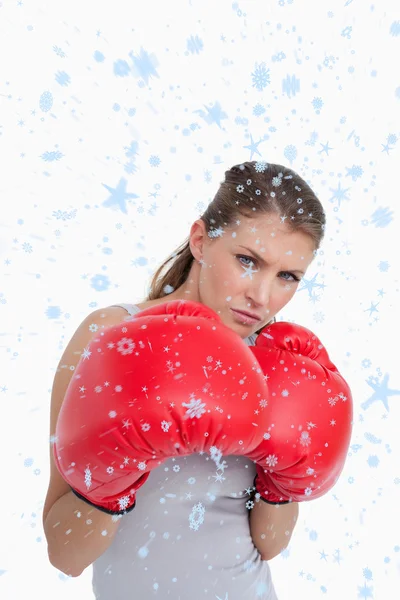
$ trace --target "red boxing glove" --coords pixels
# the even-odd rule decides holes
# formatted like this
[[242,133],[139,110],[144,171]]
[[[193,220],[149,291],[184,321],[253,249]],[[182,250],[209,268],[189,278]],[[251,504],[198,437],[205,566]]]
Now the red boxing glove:
[[135,492],[146,482],[150,471],[170,457],[208,451],[216,461],[223,454],[243,454],[248,450],[254,450],[261,442],[261,430],[254,416],[260,402],[267,403],[268,393],[262,372],[253,354],[240,337],[224,325],[216,313],[202,304],[186,301],[174,301],[152,307],[141,312],[130,320],[102,331],[89,345],[78,365],[69,386],[58,417],[54,455],[57,467],[76,495],[97,508],[111,514],[125,514],[135,507]]
[[278,322],[264,329],[257,338],[255,346],[251,348],[263,370],[269,391],[269,401],[267,411],[267,426],[264,430],[264,440],[256,451],[246,455],[257,463],[257,473],[254,484],[262,499],[271,504],[284,504],[291,501],[300,502],[321,497],[333,487],[343,469],[351,437],[353,410],[352,396],[349,387],[332,362],[320,340],[309,329],[287,322]]

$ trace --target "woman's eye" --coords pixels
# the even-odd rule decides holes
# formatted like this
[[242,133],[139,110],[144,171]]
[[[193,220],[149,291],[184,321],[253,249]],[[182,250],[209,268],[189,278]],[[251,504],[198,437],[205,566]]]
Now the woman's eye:
[[246,259],[250,261],[250,263],[246,263],[248,264],[245,266],[255,265],[255,259],[254,259],[251,257],[243,255],[237,255],[237,258],[242,259]]
[[[282,272],[279,276],[285,275],[286,277],[288,274],[291,279],[289,279],[283,276],[283,280],[287,282],[299,282],[300,280],[297,276],[289,272]],[[251,261],[243,266],[246,266],[256,265],[256,260],[251,257],[244,255],[236,255],[240,262],[242,259]]]
[[301,280],[296,276],[294,274],[287,272],[282,273],[285,275],[289,275],[292,279],[291,280],[285,279],[285,281],[294,282],[292,281],[298,282]]

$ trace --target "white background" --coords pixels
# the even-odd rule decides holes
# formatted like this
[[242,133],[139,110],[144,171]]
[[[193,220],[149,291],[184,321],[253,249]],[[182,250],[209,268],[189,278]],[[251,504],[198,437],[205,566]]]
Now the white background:
[[[188,235],[190,225],[211,201],[227,168],[246,160],[263,160],[289,165],[307,180],[321,199],[328,217],[326,239],[305,280],[315,283],[300,289],[278,319],[293,320],[313,330],[324,343],[354,392],[354,426],[350,451],[340,482],[322,499],[301,504],[299,520],[289,548],[270,563],[279,600],[298,598],[321,599],[395,598],[400,585],[400,470],[398,429],[400,423],[399,328],[399,195],[400,21],[393,2],[285,0],[137,2],[133,1],[35,2],[0,1],[0,443],[2,474],[0,505],[0,596],[2,600],[92,598],[90,568],[78,579],[67,578],[48,563],[41,518],[49,473],[49,419],[50,391],[58,359],[77,326],[93,309],[119,302],[138,302],[144,298],[150,277],[160,262]],[[119,203],[107,202],[122,184],[130,195]],[[256,77],[264,67],[268,79]]]

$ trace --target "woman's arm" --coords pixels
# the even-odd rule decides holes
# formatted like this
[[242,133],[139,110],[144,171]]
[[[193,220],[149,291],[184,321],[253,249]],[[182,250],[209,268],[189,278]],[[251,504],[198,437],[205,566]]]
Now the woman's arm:
[[271,560],[287,547],[289,543],[299,515],[299,503],[293,502],[288,504],[276,505],[269,504],[260,499],[257,501],[253,497],[254,506],[250,512],[250,529],[253,542],[261,555],[262,560]]
[[74,495],[69,485],[60,474],[54,460],[53,448],[58,418],[67,389],[84,350],[95,335],[99,336],[102,330],[122,322],[126,313],[123,308],[107,307],[93,312],[84,319],[75,332],[66,347],[57,367],[52,389],[50,411],[50,445],[49,449],[50,465],[50,479],[43,511],[43,526],[48,548],[48,554],[51,564],[66,574],[77,577],[104,552],[111,544],[119,526],[120,520],[93,507]]
[[44,521],[43,525],[48,548],[48,555],[50,563],[65,574],[73,577],[77,577],[102,554],[106,551],[113,541],[121,521],[122,517],[107,514],[91,506],[76,496],[71,491],[58,499],[50,508]]

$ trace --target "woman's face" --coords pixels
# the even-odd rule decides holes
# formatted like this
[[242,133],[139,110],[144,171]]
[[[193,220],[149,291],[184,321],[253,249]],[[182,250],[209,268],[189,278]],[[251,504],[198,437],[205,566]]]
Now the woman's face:
[[[195,261],[185,287],[190,290],[191,299],[199,301],[213,309],[221,318],[224,323],[244,338],[254,333],[265,325],[288,303],[295,293],[300,281],[314,257],[314,243],[310,237],[302,233],[290,233],[280,217],[275,215],[263,215],[256,218],[240,218],[233,228],[225,229],[220,237],[209,238],[202,220],[196,221],[192,226],[190,237],[191,248]],[[260,317],[260,321],[253,323],[246,323],[232,309],[252,312]]]

